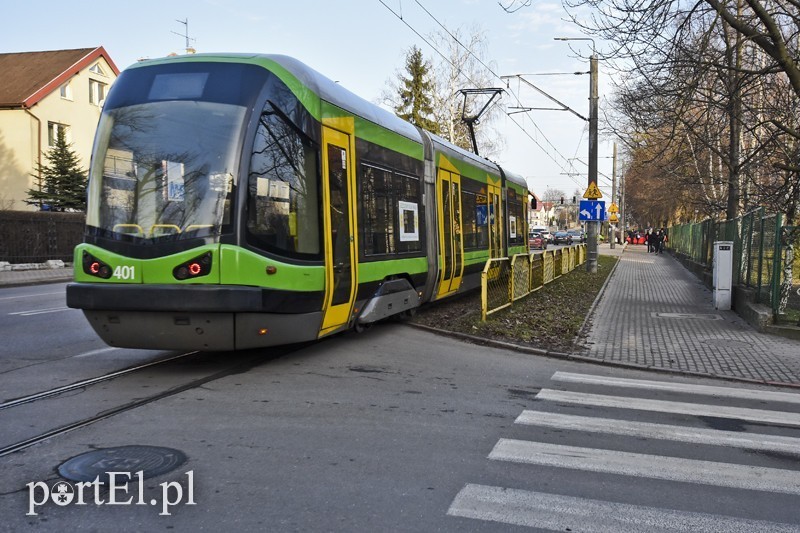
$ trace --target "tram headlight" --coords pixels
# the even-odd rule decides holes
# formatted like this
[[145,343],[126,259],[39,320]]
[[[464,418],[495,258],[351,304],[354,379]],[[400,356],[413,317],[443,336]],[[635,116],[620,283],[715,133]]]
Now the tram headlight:
[[107,279],[111,277],[112,273],[111,267],[96,258],[84,250],[82,257],[82,264],[84,273],[96,277]]
[[184,280],[204,276],[210,273],[212,262],[212,257],[211,253],[206,253],[202,255],[176,266],[173,270],[173,276],[179,280]]

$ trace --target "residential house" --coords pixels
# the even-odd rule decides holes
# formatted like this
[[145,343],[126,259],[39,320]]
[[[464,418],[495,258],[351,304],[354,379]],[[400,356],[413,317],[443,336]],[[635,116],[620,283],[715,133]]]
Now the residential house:
[[48,163],[43,157],[56,140],[59,129],[63,129],[72,149],[80,159],[82,167],[88,170],[95,131],[106,94],[118,75],[119,70],[103,47],[78,49],[0,54],[0,180],[0,209],[31,210],[36,208],[26,205],[27,191],[35,185],[34,175],[39,165]]
[[543,202],[537,198],[537,205],[536,209],[531,209],[530,213],[529,213],[530,227],[549,228],[554,217],[554,206],[553,202]]

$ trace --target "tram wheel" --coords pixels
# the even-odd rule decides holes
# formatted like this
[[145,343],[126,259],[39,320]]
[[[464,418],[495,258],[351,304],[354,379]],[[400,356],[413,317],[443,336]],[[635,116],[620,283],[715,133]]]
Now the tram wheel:
[[356,321],[353,327],[354,331],[359,334],[362,333],[366,331],[372,327],[372,323],[363,323]]

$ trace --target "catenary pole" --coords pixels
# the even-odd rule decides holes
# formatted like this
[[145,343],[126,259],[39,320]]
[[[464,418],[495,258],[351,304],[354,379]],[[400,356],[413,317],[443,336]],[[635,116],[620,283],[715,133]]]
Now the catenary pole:
[[[590,102],[589,125],[589,136],[588,187],[597,186],[598,165],[598,59],[594,47],[590,61]],[[598,227],[599,221],[587,221],[588,228],[587,261],[586,270],[590,273],[596,273],[598,261]]]

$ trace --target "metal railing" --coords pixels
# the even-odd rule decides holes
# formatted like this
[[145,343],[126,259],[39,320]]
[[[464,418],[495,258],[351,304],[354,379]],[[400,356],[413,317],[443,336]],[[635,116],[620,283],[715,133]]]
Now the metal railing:
[[532,293],[584,263],[586,259],[586,244],[551,251],[545,251],[540,254],[519,254],[512,257],[496,258],[488,260],[481,275],[481,290],[482,320],[485,321],[488,315],[510,306],[514,302]]

